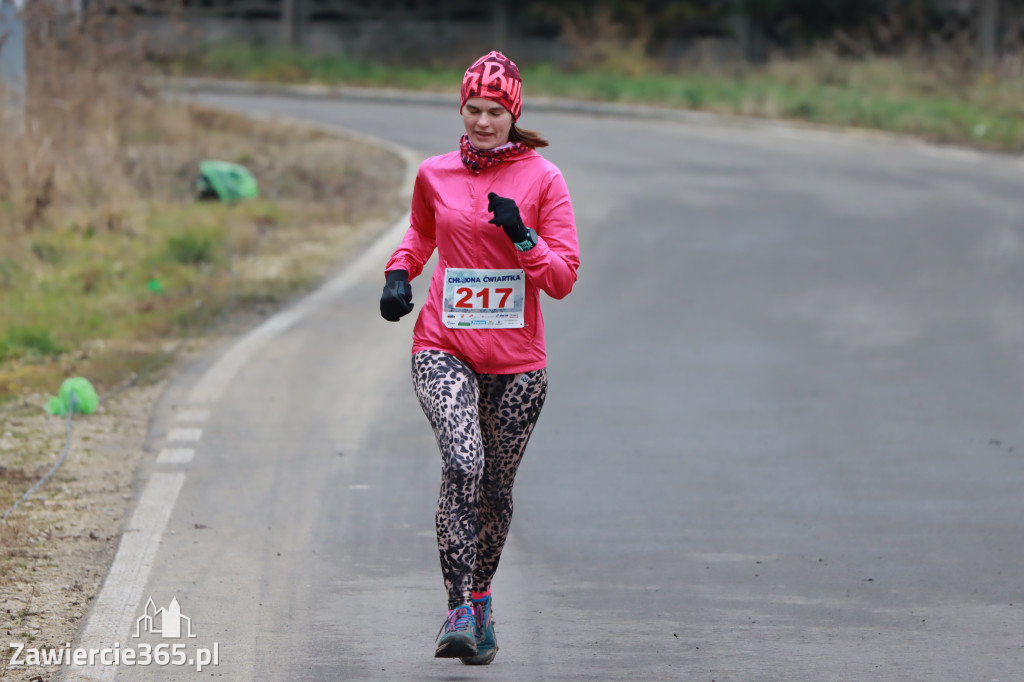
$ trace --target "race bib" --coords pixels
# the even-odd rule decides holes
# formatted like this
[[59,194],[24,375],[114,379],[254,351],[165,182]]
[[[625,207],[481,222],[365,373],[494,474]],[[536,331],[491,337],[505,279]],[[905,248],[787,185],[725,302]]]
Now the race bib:
[[524,306],[525,302],[525,275],[523,269],[492,270],[480,269],[446,268],[442,310],[442,321],[447,328],[475,329],[521,328],[525,326]]

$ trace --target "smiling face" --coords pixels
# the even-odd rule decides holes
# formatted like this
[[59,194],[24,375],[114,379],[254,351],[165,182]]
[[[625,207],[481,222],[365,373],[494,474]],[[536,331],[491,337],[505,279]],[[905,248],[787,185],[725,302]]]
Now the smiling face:
[[491,100],[479,97],[474,97],[467,100],[462,109],[462,114],[466,132],[470,140],[478,149],[485,150],[493,149],[507,143],[513,121],[510,112],[503,106]]

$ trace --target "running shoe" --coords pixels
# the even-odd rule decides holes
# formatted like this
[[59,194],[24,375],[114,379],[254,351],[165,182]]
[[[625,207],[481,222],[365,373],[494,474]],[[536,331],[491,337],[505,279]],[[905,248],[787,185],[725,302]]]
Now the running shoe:
[[438,635],[435,657],[448,658],[459,658],[476,656],[478,652],[476,637],[475,619],[473,609],[470,605],[463,605],[449,611],[447,618]]
[[460,659],[465,665],[487,665],[495,658],[498,648],[496,640],[491,609],[491,598],[489,593],[486,597],[471,600],[475,620],[476,632],[476,643],[478,651],[475,656],[465,656]]

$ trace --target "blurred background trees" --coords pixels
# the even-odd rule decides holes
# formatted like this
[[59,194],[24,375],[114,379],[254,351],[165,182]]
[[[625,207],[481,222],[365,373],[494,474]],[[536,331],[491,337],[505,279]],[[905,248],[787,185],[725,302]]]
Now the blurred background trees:
[[903,56],[956,59],[975,66],[989,66],[1005,58],[1018,59],[1024,45],[1024,0],[518,0],[492,0],[486,3],[470,0],[65,0],[84,9],[99,8],[107,12],[129,12],[143,18],[156,48],[169,49],[182,46],[182,26],[192,40],[211,41],[241,39],[394,64],[422,64],[424,59],[457,64],[483,49],[497,46],[530,59],[541,59],[569,67],[604,65],[624,72],[693,58],[761,63],[772,56],[799,57],[826,48],[844,57]]
[[651,58],[674,58],[709,46],[718,60],[738,59],[761,63],[773,54],[796,58],[825,47],[850,57],[922,55],[953,56],[987,66],[1004,55],[1018,55],[1024,46],[1024,3],[1020,0],[572,0],[568,2],[531,2],[530,11],[557,21],[561,39],[572,44],[577,55],[599,49],[602,43],[613,42],[623,49]]

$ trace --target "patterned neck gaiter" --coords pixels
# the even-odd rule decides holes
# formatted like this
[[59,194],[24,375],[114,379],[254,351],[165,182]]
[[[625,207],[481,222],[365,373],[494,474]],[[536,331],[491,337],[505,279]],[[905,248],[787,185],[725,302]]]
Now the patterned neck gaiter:
[[464,134],[460,140],[460,150],[461,160],[468,170],[475,175],[488,168],[498,165],[504,161],[518,156],[530,150],[528,146],[518,142],[511,143],[500,148],[491,150],[481,150],[470,142],[468,135]]

